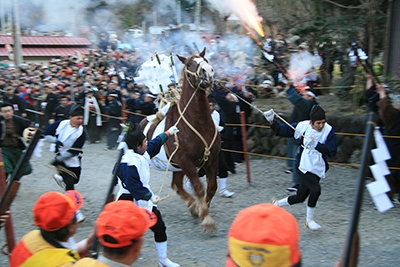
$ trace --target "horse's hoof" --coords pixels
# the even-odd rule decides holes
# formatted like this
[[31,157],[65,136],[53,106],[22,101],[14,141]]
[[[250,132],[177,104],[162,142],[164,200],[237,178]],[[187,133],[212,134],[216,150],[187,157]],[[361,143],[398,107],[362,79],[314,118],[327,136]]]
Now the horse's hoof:
[[188,204],[188,208],[190,211],[192,216],[195,217],[199,217],[198,207],[196,203],[191,203],[193,204]]
[[206,232],[216,232],[218,230],[215,224],[215,222],[213,218],[209,215],[207,215],[204,219],[201,224],[202,229]]

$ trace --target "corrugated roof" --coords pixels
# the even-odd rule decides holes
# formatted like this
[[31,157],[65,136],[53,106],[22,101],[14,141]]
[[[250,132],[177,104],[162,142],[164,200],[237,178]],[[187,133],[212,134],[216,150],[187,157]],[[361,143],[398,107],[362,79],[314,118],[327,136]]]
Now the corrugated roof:
[[[69,56],[74,54],[74,51],[78,51],[83,54],[88,54],[90,48],[23,48],[22,51],[22,56]],[[8,56],[7,52],[4,48],[0,48],[0,56]]]
[[[67,36],[21,36],[21,44],[24,45],[91,45],[92,43],[85,37],[77,36],[73,37]],[[10,35],[0,35],[0,46],[4,46],[6,44],[13,44],[14,42],[13,37]]]

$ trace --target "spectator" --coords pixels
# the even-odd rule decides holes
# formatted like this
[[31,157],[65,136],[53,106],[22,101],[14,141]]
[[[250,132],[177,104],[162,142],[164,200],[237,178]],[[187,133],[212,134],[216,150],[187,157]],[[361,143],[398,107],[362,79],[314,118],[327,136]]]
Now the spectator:
[[301,267],[301,253],[299,247],[299,231],[296,219],[284,209],[271,204],[264,203],[252,206],[244,209],[240,211],[234,220],[228,232],[228,255],[225,267],[258,266]]
[[11,104],[13,108],[14,114],[22,117],[26,118],[27,116],[24,103],[20,97],[15,94],[15,91],[11,85],[8,85],[6,88],[6,94],[3,101]]
[[90,143],[100,143],[101,137],[100,133],[101,133],[100,129],[102,125],[102,119],[101,115],[103,110],[98,100],[94,95],[93,89],[86,88],[84,92],[85,96],[83,100],[84,116],[84,120],[83,124],[88,132]]
[[108,125],[107,140],[107,146],[105,150],[115,149],[117,142],[118,137],[121,132],[121,127],[120,125],[121,121],[122,111],[122,106],[121,101],[117,100],[118,94],[114,91],[113,91],[108,94],[108,98],[109,104],[106,108],[107,114],[112,117],[109,117]]
[[156,113],[156,107],[154,101],[158,97],[150,93],[148,93],[144,95],[144,101],[141,103],[140,108],[140,112],[144,115],[151,115]]
[[126,102],[126,107],[129,112],[128,115],[128,122],[133,124],[136,123],[140,123],[140,122],[143,118],[142,116],[135,114],[132,113],[140,113],[140,104],[141,106],[140,96],[141,96],[139,92],[137,91],[133,91],[135,92],[130,93],[130,97]]
[[[234,94],[230,93],[225,93],[222,85],[219,83],[214,85],[214,95],[219,106],[222,120],[227,124],[233,124],[240,125],[240,105],[239,100]],[[242,150],[241,130],[240,130],[239,126],[226,126],[225,129],[226,130],[222,135],[222,148],[231,150],[240,151]],[[241,156],[236,153],[227,152],[223,151],[227,163],[227,167],[230,172],[235,173],[235,162],[238,163],[242,162]]]
[[97,262],[101,262],[103,267],[110,266],[130,266],[138,259],[143,242],[143,236],[145,232],[157,222],[157,218],[153,212],[140,208],[131,201],[122,200],[120,201],[112,202],[106,205],[96,221],[96,234],[103,248],[103,253],[97,260],[90,258],[84,258],[75,263],[74,267],[95,266]]
[[[25,119],[14,114],[13,106],[9,103],[3,103],[0,108],[1,112],[0,123],[0,145],[2,153],[4,163],[4,167],[6,175],[12,174],[20,158],[25,147],[23,140],[22,142],[24,130],[31,126],[32,127],[35,125],[26,119]],[[27,175],[31,173],[32,169],[29,163],[23,175]]]
[[56,95],[52,92],[54,86],[50,85],[46,85],[45,87],[44,85],[44,97],[45,97],[41,104],[42,110],[46,114],[42,117],[44,118],[44,124],[42,125],[46,126],[54,122],[54,115],[55,109],[58,105],[58,100]]
[[72,266],[80,257],[88,255],[92,237],[84,240],[76,244],[72,236],[77,232],[78,222],[75,213],[80,209],[83,204],[83,198],[79,192],[73,190],[67,191],[63,194],[58,192],[48,192],[42,195],[37,201],[33,209],[34,224],[40,228],[38,230],[34,230],[25,235],[12,251],[10,259],[10,267],[25,266],[41,266],[45,261],[48,266]]
[[68,102],[68,97],[65,95],[63,94],[59,96],[59,99],[60,105],[58,105],[55,109],[55,120],[58,121],[68,119],[71,107]]

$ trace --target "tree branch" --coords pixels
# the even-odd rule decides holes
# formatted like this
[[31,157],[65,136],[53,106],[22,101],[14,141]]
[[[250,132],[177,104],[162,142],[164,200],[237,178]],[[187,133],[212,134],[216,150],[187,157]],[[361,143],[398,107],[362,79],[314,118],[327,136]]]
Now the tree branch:
[[358,6],[345,6],[337,3],[330,0],[322,0],[328,3],[330,3],[334,5],[338,6],[342,8],[351,9],[361,9],[363,8],[362,5]]

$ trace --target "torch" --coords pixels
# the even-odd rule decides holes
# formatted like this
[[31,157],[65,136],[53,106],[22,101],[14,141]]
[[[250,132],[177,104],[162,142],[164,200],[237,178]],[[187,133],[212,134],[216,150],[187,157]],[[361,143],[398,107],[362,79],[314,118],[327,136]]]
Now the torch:
[[[265,37],[260,24],[249,14],[246,16],[252,18],[245,22],[241,20],[242,24],[246,30],[247,30],[255,41],[257,45],[263,53],[266,59],[275,65],[281,72],[284,77],[288,80],[287,71],[283,64],[280,61],[274,54],[272,50],[270,51],[267,50],[257,36],[257,32],[261,37]],[[254,31],[251,29],[255,28],[255,30]],[[253,27],[250,26],[252,23]]]
[[354,54],[357,58],[358,59],[358,63],[363,66],[365,72],[371,75],[376,83],[379,84],[381,84],[380,80],[374,72],[373,68],[372,67],[368,62],[368,56],[364,50],[359,46],[358,42],[354,42],[356,43],[352,43],[352,47],[354,52]]

